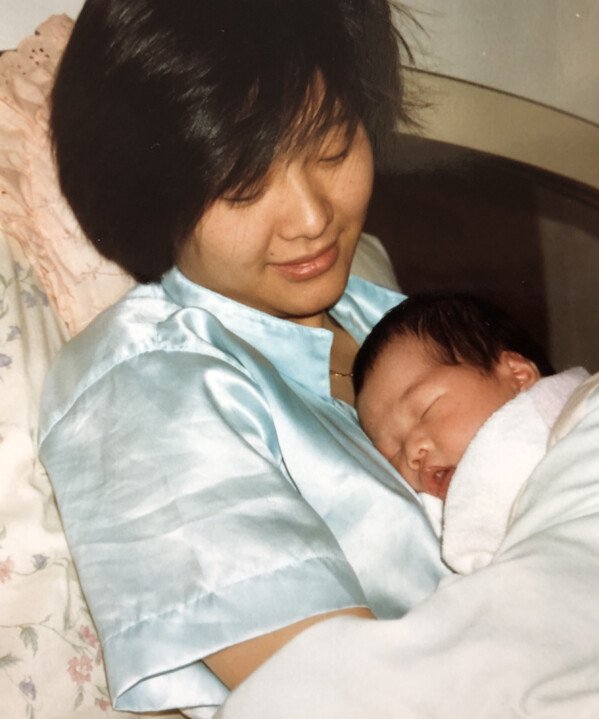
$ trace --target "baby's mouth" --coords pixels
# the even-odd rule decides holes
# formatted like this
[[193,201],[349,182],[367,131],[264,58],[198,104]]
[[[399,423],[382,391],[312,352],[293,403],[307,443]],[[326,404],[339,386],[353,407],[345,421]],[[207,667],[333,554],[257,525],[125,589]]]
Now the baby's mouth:
[[445,467],[437,466],[426,466],[420,473],[420,479],[424,492],[445,500],[449,486],[455,470],[454,466]]

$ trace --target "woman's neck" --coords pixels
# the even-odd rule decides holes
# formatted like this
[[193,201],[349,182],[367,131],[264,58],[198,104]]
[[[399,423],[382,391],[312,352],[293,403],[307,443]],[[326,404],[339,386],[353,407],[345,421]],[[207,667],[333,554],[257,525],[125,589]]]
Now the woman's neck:
[[357,343],[346,330],[328,314],[323,317],[323,327],[333,332],[333,340],[330,358],[330,372],[331,394],[335,397],[344,401],[353,406],[354,402],[353,381],[352,376],[354,359],[359,348]]

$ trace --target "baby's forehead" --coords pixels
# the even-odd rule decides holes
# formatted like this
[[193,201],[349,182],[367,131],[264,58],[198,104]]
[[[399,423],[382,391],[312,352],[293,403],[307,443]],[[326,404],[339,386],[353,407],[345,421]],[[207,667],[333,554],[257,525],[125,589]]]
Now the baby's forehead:
[[361,390],[357,395],[356,406],[359,415],[378,416],[392,410],[397,403],[406,401],[424,379],[427,373],[438,365],[433,352],[426,341],[418,337],[410,335],[404,335],[391,339],[380,351],[366,374]]
[[393,361],[399,369],[404,365],[415,363],[421,364],[425,362],[428,366],[445,364],[441,361],[441,349],[436,341],[426,335],[417,335],[410,332],[391,336],[381,350],[373,365],[373,371],[377,372],[377,365],[381,366],[385,362]]

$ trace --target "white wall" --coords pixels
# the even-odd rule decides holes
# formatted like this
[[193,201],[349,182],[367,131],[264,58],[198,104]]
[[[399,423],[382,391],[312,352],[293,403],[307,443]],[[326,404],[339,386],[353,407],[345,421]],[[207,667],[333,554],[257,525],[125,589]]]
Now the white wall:
[[83,0],[0,0],[0,49],[7,49],[14,48],[22,38],[32,34],[38,25],[50,15],[58,13],[65,13],[75,18],[83,4]]
[[599,123],[599,0],[405,0],[429,36],[420,36],[415,47],[418,65],[424,69],[519,95]]

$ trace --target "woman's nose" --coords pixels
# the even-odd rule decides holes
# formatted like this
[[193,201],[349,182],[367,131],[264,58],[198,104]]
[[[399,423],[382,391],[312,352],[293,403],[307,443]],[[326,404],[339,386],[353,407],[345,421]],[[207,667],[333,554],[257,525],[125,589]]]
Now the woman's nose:
[[314,177],[306,167],[295,168],[289,167],[287,173],[280,207],[279,232],[282,237],[289,240],[301,238],[310,239],[317,239],[323,235],[333,216],[333,206],[325,186]]

